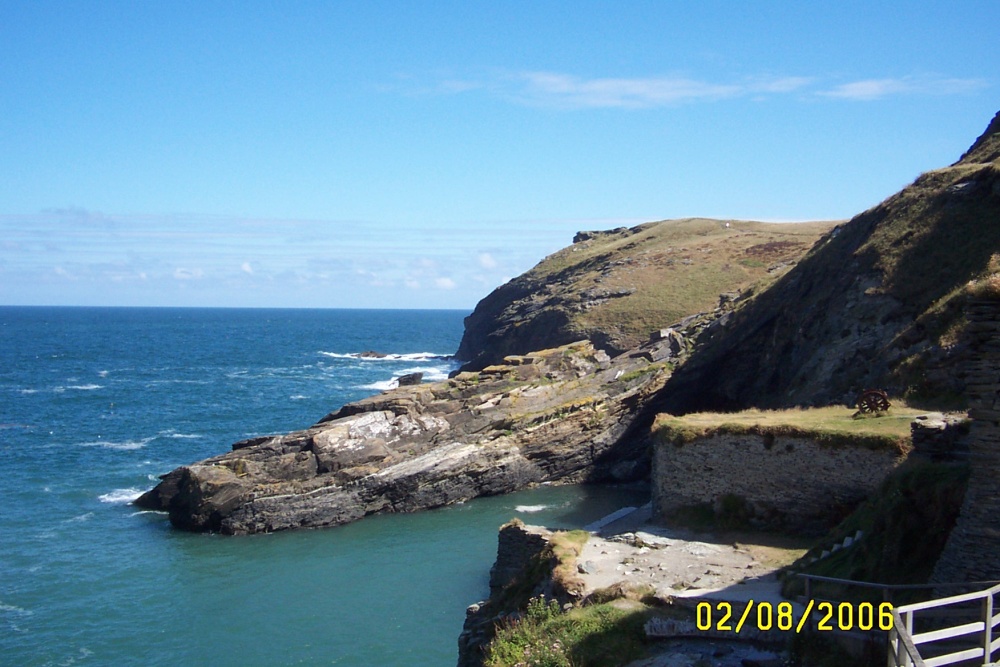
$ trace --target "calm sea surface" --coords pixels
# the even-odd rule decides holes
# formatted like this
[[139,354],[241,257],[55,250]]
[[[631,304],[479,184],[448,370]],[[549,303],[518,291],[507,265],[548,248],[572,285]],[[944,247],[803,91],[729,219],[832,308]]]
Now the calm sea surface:
[[[0,665],[277,665],[454,666],[465,607],[488,594],[488,570],[495,556],[497,527],[516,515],[529,522],[577,528],[624,505],[644,502],[635,491],[611,488],[549,487],[411,515],[378,516],[333,529],[241,537],[189,534],[172,530],[163,514],[138,511],[128,503],[171,468],[226,451],[237,439],[304,428],[339,406],[387,387],[394,376],[421,370],[427,379],[442,379],[458,364],[449,357],[461,339],[463,311],[36,308],[0,307]],[[369,349],[391,354],[390,359],[364,360],[353,355]]]

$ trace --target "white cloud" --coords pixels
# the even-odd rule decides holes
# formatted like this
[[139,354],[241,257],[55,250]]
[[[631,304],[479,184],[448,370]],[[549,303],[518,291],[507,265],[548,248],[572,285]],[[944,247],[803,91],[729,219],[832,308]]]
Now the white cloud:
[[453,279],[446,277],[440,277],[434,280],[436,286],[440,289],[449,290],[454,289],[458,286]]
[[986,81],[979,79],[967,79],[909,76],[911,77],[871,79],[860,80],[839,85],[818,94],[822,96],[862,101],[875,100],[894,95],[914,94],[925,95],[949,95],[970,93],[988,86]]
[[241,270],[245,273],[249,275],[253,275],[254,271],[252,265],[248,262],[243,262],[241,266]]
[[497,260],[489,253],[484,252],[479,255],[478,259],[480,266],[486,269],[493,269],[497,268],[498,264]]
[[410,289],[414,289],[415,290],[420,289],[421,285],[416,279],[408,278],[404,280],[405,286]]
[[526,72],[515,77],[525,85],[514,94],[523,101],[572,108],[592,108],[609,107],[640,108],[670,105],[699,100],[717,99],[737,96],[745,91],[741,85],[717,84],[681,77],[637,78],[603,78],[585,79],[565,74],[549,72]]
[[635,109],[668,107],[691,103],[743,98],[758,99],[774,96],[799,94],[803,97],[821,97],[860,100],[872,100],[892,95],[915,94],[950,95],[972,92],[990,86],[987,81],[980,79],[947,78],[935,75],[917,75],[894,78],[869,78],[836,85],[808,76],[768,76],[748,77],[728,82],[719,82],[684,76],[622,77],[582,77],[562,72],[544,71],[523,71],[493,77],[480,82],[469,82],[451,79],[424,87],[424,93],[453,94],[480,91],[520,104],[568,109],[607,108]]

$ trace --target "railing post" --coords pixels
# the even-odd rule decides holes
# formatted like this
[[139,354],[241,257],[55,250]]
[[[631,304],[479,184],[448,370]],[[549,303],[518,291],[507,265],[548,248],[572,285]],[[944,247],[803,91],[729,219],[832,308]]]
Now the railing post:
[[993,663],[991,654],[992,634],[993,604],[993,592],[991,591],[984,597],[983,602],[984,630],[983,634],[984,654],[984,660],[983,665],[989,665]]
[[[913,634],[913,619],[914,611],[907,611],[905,614],[905,627],[907,635],[912,638]],[[906,653],[905,667],[912,667],[913,663],[908,649]]]

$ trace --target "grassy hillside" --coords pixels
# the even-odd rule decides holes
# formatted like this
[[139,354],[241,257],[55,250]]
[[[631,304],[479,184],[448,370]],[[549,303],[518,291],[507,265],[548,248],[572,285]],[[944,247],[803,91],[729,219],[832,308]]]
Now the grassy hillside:
[[605,232],[581,232],[574,244],[549,256],[531,270],[499,288],[481,302],[466,322],[466,331],[457,356],[474,362],[471,367],[481,367],[510,354],[518,354],[587,338],[613,355],[647,340],[650,333],[691,315],[715,309],[724,293],[735,295],[765,286],[787,271],[834,223],[773,224],[730,220],[689,219],[657,222]]
[[960,395],[964,362],[962,310],[968,283],[990,272],[992,256],[1000,252],[1000,122],[995,118],[989,129],[957,164],[925,174],[899,193],[836,229],[770,288],[742,306],[727,325],[704,334],[695,353],[665,388],[656,410],[677,413],[699,410],[847,403],[864,387],[881,387],[916,400]]

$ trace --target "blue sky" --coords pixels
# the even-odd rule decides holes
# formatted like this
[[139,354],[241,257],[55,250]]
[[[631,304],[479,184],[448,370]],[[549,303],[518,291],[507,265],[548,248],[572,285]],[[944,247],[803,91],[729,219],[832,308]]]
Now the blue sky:
[[0,0],[0,304],[471,308],[492,289],[571,241],[574,232],[687,216],[788,220],[847,218],[877,203],[923,172],[956,161],[1000,108],[1000,2],[883,3],[721,2],[60,2]]

